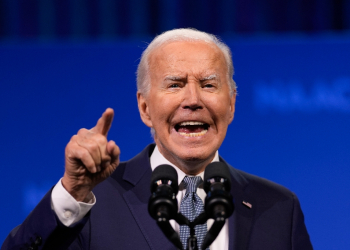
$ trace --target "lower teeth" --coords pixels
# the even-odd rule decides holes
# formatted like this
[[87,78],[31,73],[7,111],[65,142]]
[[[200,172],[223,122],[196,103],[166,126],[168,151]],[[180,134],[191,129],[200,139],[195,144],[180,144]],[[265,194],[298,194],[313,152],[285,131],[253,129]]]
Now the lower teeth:
[[179,134],[184,136],[191,137],[196,137],[201,136],[207,133],[207,130],[204,130],[198,133],[189,133],[179,132]]

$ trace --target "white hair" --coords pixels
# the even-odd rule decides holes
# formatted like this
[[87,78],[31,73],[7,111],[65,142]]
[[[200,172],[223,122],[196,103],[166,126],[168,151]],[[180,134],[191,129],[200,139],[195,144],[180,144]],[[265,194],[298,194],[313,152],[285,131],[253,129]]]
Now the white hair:
[[149,56],[153,50],[168,42],[177,41],[201,41],[215,44],[222,52],[224,56],[228,69],[228,77],[231,95],[233,94],[237,87],[233,79],[234,70],[233,65],[230,48],[215,36],[192,28],[187,28],[185,29],[175,29],[165,32],[160,35],[156,36],[153,40],[143,52],[141,58],[137,71],[137,88],[140,93],[146,95],[150,89],[149,62]]

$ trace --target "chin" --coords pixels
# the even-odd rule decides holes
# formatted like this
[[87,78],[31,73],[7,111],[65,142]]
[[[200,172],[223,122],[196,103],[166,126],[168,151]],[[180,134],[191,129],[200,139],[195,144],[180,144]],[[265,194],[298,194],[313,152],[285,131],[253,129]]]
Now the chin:
[[216,150],[210,153],[207,152],[210,150],[206,149],[196,149],[190,148],[192,149],[188,149],[183,152],[178,152],[177,156],[183,161],[191,163],[200,163],[209,160],[209,158],[210,158],[214,157]]
[[208,139],[204,142],[199,139],[201,138],[180,138],[181,140],[177,137],[176,140],[164,140],[166,141],[159,140],[159,137],[155,136],[155,141],[158,146],[161,153],[169,160],[172,158],[176,161],[179,162],[194,164],[198,164],[212,159],[217,151],[219,142],[214,139],[210,141]]

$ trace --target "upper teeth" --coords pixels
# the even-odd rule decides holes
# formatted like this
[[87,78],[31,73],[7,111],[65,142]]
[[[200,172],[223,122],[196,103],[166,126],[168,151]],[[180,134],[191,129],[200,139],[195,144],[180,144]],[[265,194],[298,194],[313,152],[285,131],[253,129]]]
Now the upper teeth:
[[204,125],[204,123],[195,121],[188,121],[180,123],[180,126],[193,125]]

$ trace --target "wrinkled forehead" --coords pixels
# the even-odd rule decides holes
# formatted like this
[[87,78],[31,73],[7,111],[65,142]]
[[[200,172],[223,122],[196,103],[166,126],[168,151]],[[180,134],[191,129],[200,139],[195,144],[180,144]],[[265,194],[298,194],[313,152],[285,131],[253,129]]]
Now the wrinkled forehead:
[[169,41],[165,43],[152,50],[149,56],[148,60],[150,73],[156,73],[153,71],[158,71],[167,67],[171,67],[176,68],[176,67],[187,63],[189,67],[193,64],[203,63],[203,67],[209,66],[212,64],[216,64],[217,67],[219,67],[226,72],[227,68],[228,68],[226,62],[223,52],[218,48],[216,44],[210,42],[200,41]]

